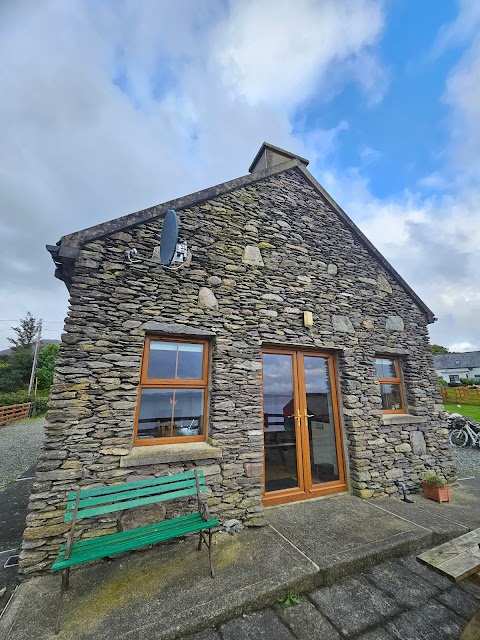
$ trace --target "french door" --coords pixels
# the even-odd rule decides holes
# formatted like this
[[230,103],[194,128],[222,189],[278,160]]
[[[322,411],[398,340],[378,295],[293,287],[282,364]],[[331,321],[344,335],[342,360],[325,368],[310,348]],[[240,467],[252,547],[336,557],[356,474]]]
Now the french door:
[[333,355],[301,350],[265,348],[263,352],[264,477],[264,504],[270,505],[345,491],[346,487],[343,452],[337,401]]

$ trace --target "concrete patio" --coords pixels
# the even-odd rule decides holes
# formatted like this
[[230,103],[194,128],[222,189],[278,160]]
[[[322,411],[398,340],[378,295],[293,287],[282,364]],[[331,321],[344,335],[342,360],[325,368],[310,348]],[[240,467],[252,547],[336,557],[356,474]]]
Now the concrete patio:
[[[258,610],[273,604],[288,591],[303,592],[335,583],[349,575],[357,574],[388,559],[411,554],[462,534],[480,525],[479,479],[460,481],[453,491],[452,503],[440,505],[415,495],[415,504],[407,504],[396,499],[363,501],[348,494],[272,508],[267,511],[268,526],[258,530],[248,529],[234,536],[217,533],[214,554],[217,577],[210,579],[207,552],[197,552],[194,539],[159,546],[83,567],[72,572],[70,589],[66,597],[59,640],[110,639],[162,639],[179,638],[199,630],[212,628],[241,614]],[[59,595],[60,575],[47,575],[21,583],[0,620],[0,640],[54,639],[53,630]]]

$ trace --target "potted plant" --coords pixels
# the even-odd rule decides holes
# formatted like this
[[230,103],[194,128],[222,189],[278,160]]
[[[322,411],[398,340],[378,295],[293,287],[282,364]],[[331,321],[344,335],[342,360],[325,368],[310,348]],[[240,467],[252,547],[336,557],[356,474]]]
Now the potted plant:
[[431,472],[425,474],[424,478],[421,482],[423,488],[424,494],[426,498],[435,500],[440,503],[445,502],[450,502],[450,486],[444,477],[438,474]]

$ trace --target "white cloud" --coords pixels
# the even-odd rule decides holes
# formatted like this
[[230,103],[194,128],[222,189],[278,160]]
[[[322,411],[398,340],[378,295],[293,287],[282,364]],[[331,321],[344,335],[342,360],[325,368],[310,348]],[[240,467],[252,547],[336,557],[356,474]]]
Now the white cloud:
[[225,85],[250,104],[281,104],[285,106],[296,105],[311,94],[312,88],[317,87],[317,91],[322,91],[322,81],[333,66],[336,76],[345,73],[345,63],[350,66],[351,75],[376,101],[385,88],[385,76],[377,59],[370,55],[368,47],[376,43],[384,25],[383,5],[375,0],[324,0],[320,2],[315,0],[264,0],[260,2],[253,0],[245,0],[234,4],[225,26],[220,26],[217,56],[223,68]]
[[477,350],[478,348],[478,344],[473,344],[469,342],[459,342],[461,343],[456,343],[452,344],[448,347],[450,352],[455,353],[462,353]]

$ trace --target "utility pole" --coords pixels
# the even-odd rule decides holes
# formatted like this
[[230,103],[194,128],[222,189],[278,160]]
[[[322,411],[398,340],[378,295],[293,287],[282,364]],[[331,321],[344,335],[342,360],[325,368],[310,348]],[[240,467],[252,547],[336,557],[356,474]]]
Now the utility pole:
[[33,360],[31,374],[28,392],[29,397],[31,395],[34,383],[35,378],[36,368],[41,337],[42,327],[42,319],[40,319],[38,323],[37,332],[37,336],[34,353],[34,358]]

